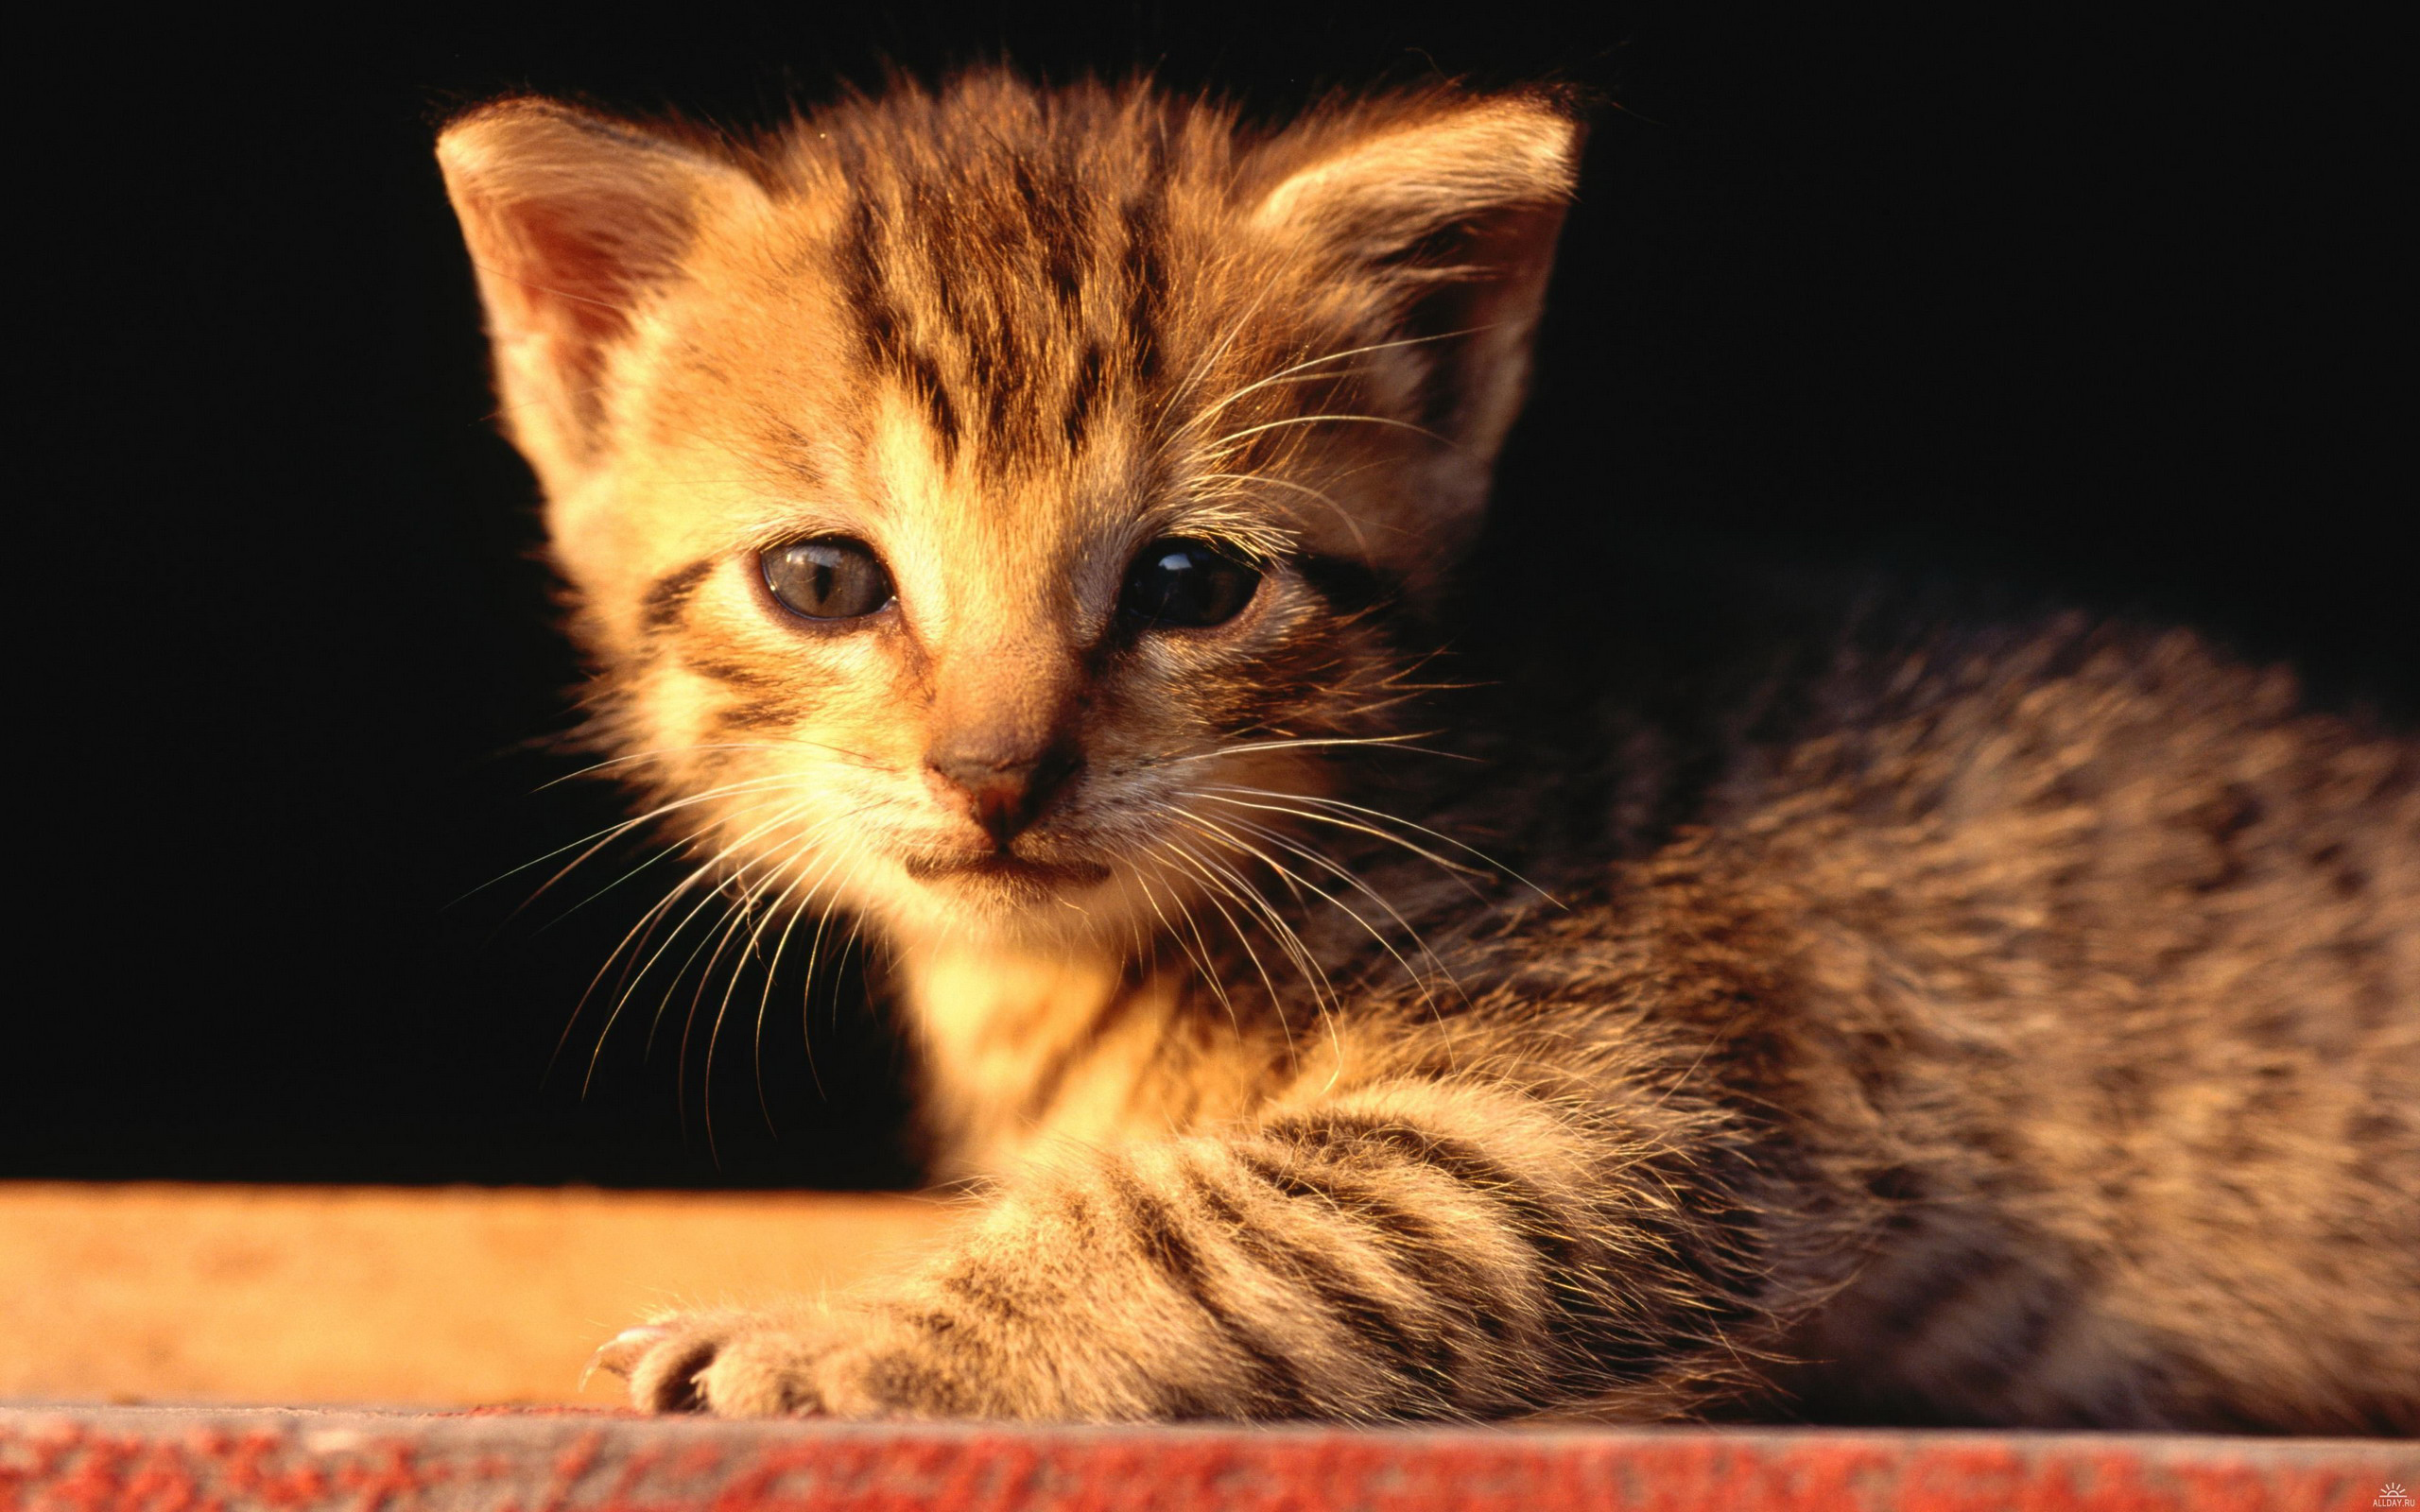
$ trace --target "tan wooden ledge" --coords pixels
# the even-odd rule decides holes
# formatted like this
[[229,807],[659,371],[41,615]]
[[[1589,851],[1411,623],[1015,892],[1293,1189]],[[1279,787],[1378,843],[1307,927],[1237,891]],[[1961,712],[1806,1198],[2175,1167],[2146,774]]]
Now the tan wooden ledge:
[[615,1401],[620,1383],[602,1376],[579,1391],[580,1369],[598,1344],[651,1309],[842,1288],[905,1261],[947,1226],[950,1210],[921,1199],[879,1195],[611,1193],[578,1189],[413,1189],[0,1183],[0,1398],[126,1401],[373,1402],[399,1406]]
[[[1554,1512],[1600,1508],[1925,1512],[2023,1506],[2040,1512],[2368,1512],[2420,1501],[2420,1444],[2146,1435],[1707,1429],[1013,1429],[982,1425],[752,1424],[657,1418],[607,1410],[619,1383],[602,1378],[579,1397],[579,1371],[596,1342],[648,1308],[841,1287],[905,1262],[956,1220],[943,1206],[900,1197],[0,1183],[0,1512],[845,1512],[1208,1509]],[[596,1403],[446,1413],[298,1409],[291,1403]],[[251,1401],[287,1406],[127,1405]]]

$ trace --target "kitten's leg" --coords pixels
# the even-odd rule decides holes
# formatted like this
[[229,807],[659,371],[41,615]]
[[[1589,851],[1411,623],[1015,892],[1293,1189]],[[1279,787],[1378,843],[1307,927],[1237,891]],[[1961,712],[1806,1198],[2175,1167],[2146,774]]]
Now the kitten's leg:
[[1096,1153],[1011,1188],[973,1235],[922,1275],[870,1298],[821,1314],[705,1313],[673,1318],[609,1344],[601,1363],[629,1374],[641,1405],[747,1415],[799,1413],[1117,1420],[1202,1418],[1435,1418],[1496,1417],[1614,1399],[1627,1417],[1679,1413],[1701,1401],[1734,1359],[1722,1338],[1753,1267],[1751,1230],[1720,1181],[1721,1152],[1675,1143],[1706,1130],[1705,1118],[1642,1098],[1629,1114],[1495,1083],[1403,1080],[1353,1090],[1236,1132]]

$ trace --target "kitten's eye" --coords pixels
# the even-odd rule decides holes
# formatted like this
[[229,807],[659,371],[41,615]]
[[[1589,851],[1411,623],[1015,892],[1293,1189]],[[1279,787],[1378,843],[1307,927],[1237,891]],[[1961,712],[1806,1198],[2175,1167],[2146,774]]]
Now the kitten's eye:
[[1198,627],[1217,625],[1231,619],[1252,600],[1261,577],[1260,572],[1199,541],[1166,539],[1145,547],[1128,571],[1119,606],[1126,614],[1149,624]]
[[761,553],[761,569],[768,589],[782,605],[804,617],[821,620],[844,620],[871,614],[891,602],[896,593],[887,572],[868,545],[843,538],[825,538],[775,547]]

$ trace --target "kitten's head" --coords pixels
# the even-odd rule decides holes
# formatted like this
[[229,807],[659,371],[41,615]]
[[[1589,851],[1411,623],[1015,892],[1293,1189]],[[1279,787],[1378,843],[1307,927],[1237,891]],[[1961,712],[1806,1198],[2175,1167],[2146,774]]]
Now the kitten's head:
[[1121,942],[1150,931],[1174,898],[1238,885],[1298,799],[1322,795],[1338,743],[1383,733],[1409,648],[1395,626],[1420,610],[1478,524],[1493,458],[1515,413],[1579,131],[1553,96],[1426,92],[1324,108],[1284,132],[1246,132],[1227,110],[1131,88],[1041,92],[995,73],[826,110],[755,146],[626,126],[541,99],[506,100],[455,122],[439,152],[479,277],[507,425],[544,486],[552,544],[598,672],[597,729],[732,885],[778,906],[832,898],[903,935]]

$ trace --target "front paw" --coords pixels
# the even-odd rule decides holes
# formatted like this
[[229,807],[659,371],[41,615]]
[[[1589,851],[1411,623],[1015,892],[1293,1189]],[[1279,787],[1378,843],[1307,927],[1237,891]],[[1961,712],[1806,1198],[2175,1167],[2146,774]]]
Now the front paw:
[[870,1416],[870,1405],[848,1383],[852,1331],[844,1318],[811,1313],[717,1310],[673,1314],[623,1332],[598,1350],[591,1365],[627,1377],[633,1403],[648,1411],[707,1413],[727,1417]]

